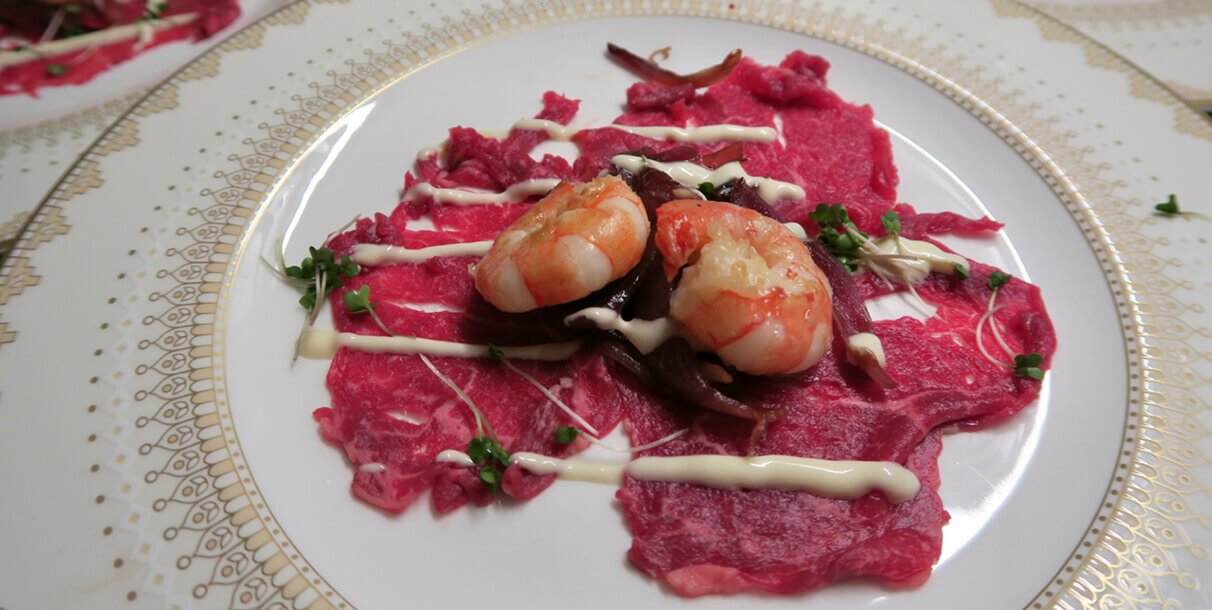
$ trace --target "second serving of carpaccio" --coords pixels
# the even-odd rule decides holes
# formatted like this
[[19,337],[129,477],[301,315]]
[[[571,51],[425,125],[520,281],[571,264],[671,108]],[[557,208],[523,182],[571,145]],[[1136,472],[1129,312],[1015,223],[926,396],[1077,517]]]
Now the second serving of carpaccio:
[[[397,208],[338,229],[301,264],[281,269],[285,278],[300,285],[310,327],[324,303],[331,303],[336,331],[305,329],[297,344],[300,356],[333,359],[327,378],[332,404],[313,413],[325,438],[344,450],[354,470],[353,495],[389,513],[407,510],[426,492],[438,514],[488,505],[498,496],[529,501],[560,477],[614,484],[631,536],[630,563],[687,597],[745,592],[791,594],[862,576],[899,589],[924,583],[940,555],[947,513],[938,494],[941,434],[975,431],[1012,416],[1035,400],[1057,341],[1037,287],[949,249],[933,238],[945,234],[994,235],[1000,223],[951,213],[919,213],[896,198],[897,174],[887,133],[875,126],[870,108],[849,103],[826,87],[827,60],[795,51],[776,66],[763,66],[735,51],[717,65],[690,75],[676,75],[612,45],[610,55],[641,78],[626,91],[625,112],[611,124],[574,128],[579,102],[548,91],[537,114],[500,133],[455,126],[440,146],[421,149]],[[629,459],[606,465],[574,457],[621,425],[631,443]],[[865,301],[899,292],[921,314],[872,321]],[[549,139],[575,143],[575,159],[535,152]]]

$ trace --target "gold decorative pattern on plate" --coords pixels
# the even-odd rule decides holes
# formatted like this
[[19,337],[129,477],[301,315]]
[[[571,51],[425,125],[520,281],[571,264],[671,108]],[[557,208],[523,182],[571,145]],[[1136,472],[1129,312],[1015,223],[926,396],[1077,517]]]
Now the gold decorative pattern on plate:
[[[99,158],[136,146],[139,142],[137,119],[175,109],[181,83],[216,76],[219,72],[219,58],[228,52],[259,48],[266,26],[257,22],[244,28],[187,65],[158,87],[103,104],[67,118],[48,121],[33,126],[0,133],[0,160],[13,148],[27,152],[37,139],[55,143],[64,133],[80,136],[83,125],[109,124],[115,115],[122,115],[85,153],[69,172],[54,185],[51,196],[42,202],[34,213],[39,214],[54,202],[59,205],[104,183],[100,169]],[[26,255],[47,239],[34,239],[17,245]],[[16,331],[10,328],[6,333],[9,341],[0,341],[0,345],[16,341]],[[61,221],[59,234],[65,233],[70,226]],[[279,10],[294,11],[301,3],[297,3]],[[0,231],[0,243],[7,243],[9,239]],[[0,267],[0,280],[6,281],[4,267]],[[62,221],[62,207],[55,207],[56,212]],[[329,0],[343,3],[349,0]]]
[[[1080,44],[1085,53],[1087,65],[1127,73],[1131,83],[1131,91],[1134,96],[1159,102],[1174,108],[1174,122],[1178,131],[1212,142],[1212,121],[1187,107],[1188,101],[1156,79],[1150,76],[1142,69],[1104,45],[1096,42],[1082,34],[1072,26],[1046,15],[1039,10],[1014,0],[992,0],[1000,15],[1033,19],[1045,39]],[[1146,6],[1167,5],[1199,6],[1199,10],[1212,24],[1212,0],[1177,0],[1169,2],[1149,3]],[[1068,22],[1073,19],[1056,12],[1051,6],[1039,8]],[[1144,5],[1127,5],[1127,7],[1139,7]],[[1114,8],[1110,7],[1084,7],[1089,8]]]
[[34,142],[40,141],[55,145],[65,137],[81,138],[87,127],[98,128],[108,125],[144,95],[143,91],[120,98],[66,117],[45,121],[35,125],[0,132],[0,161],[13,151],[28,152]]
[[1212,0],[1155,0],[1121,3],[1092,3],[1082,4],[1032,3],[1032,5],[1065,22],[1084,21],[1095,21],[1125,23],[1142,22],[1150,22],[1188,18],[1212,18]]
[[[1205,559],[1208,551],[1184,536],[1187,527],[1212,528],[1206,516],[1193,513],[1192,497],[1211,491],[1196,472],[1210,463],[1193,442],[1206,437],[1207,385],[1194,366],[1212,357],[1195,349],[1191,338],[1212,336],[1212,330],[1190,326],[1182,313],[1203,308],[1189,300],[1190,286],[1166,275],[1172,263],[1153,254],[1162,241],[1146,216],[1149,204],[1122,196],[1122,185],[1105,176],[1108,169],[1054,127],[1054,120],[978,68],[968,68],[946,48],[843,12],[760,0],[734,7],[721,0],[668,0],[658,3],[617,0],[532,0],[483,10],[408,35],[330,73],[331,82],[315,83],[288,108],[278,108],[276,122],[260,124],[261,136],[245,140],[245,153],[228,156],[229,168],[214,173],[215,182],[197,193],[203,201],[185,211],[190,223],[176,228],[177,243],[165,252],[154,273],[172,286],[145,296],[158,310],[141,321],[151,338],[139,342],[135,425],[147,439],[138,452],[159,466],[145,473],[144,482],[161,495],[151,507],[179,523],[161,533],[164,540],[193,550],[176,561],[179,570],[210,574],[192,589],[196,599],[224,596],[232,607],[343,607],[348,604],[311,568],[273,518],[248,471],[233,429],[223,373],[225,306],[236,259],[254,215],[315,140],[349,109],[423,65],[495,37],[571,20],[624,15],[697,15],[779,27],[858,50],[907,72],[947,95],[993,130],[1042,176],[1071,214],[1100,260],[1124,321],[1131,387],[1119,468],[1092,526],[1066,563],[1032,603],[1033,607],[1154,607],[1166,605],[1157,582],[1164,579],[1193,588],[1195,575],[1181,570],[1172,558],[1181,553]],[[162,86],[171,96],[146,98],[106,136],[137,138],[140,110],[175,97],[181,83],[218,72],[222,56],[261,39],[265,28],[307,22],[313,0],[301,0],[280,17],[249,28],[239,43],[213,48]],[[1,299],[7,300],[38,282],[27,256],[36,233],[25,233],[15,255],[4,261]],[[1083,45],[1088,56],[1105,61],[1092,41],[1054,29],[1050,19],[1010,3],[996,0],[992,4],[1005,16],[1032,19],[1063,41]],[[71,197],[72,180],[66,178],[34,219],[48,228],[47,240],[67,230],[59,205]],[[90,176],[76,189],[99,186],[96,153],[90,151],[68,176]],[[1180,113],[1193,114],[1152,81],[1143,81],[1144,93]],[[0,345],[13,333],[0,321]],[[119,143],[103,140],[96,150]]]

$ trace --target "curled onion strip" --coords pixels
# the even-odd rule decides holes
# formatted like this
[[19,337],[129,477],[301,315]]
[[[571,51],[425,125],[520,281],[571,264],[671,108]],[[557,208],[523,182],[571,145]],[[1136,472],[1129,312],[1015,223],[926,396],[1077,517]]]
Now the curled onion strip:
[[689,83],[698,88],[705,87],[720,82],[728,76],[742,58],[742,50],[735,49],[720,63],[688,75],[680,75],[665,69],[650,61],[612,43],[607,43],[607,54],[621,65],[646,80],[672,86]]

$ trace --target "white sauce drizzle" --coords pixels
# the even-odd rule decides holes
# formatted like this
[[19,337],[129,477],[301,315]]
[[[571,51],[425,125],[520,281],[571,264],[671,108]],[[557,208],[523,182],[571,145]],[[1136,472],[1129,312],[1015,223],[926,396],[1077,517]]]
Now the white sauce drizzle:
[[873,241],[866,239],[860,247],[860,253],[865,264],[880,277],[910,286],[924,281],[931,272],[955,274],[957,265],[965,271],[969,270],[968,260],[956,254],[945,252],[933,244],[924,241],[908,239],[897,235],[883,237]]
[[784,132],[784,123],[781,116],[776,114],[773,119],[774,124],[777,135],[777,140],[779,144],[785,148],[787,144]]
[[679,335],[679,325],[672,318],[664,317],[654,320],[623,320],[619,313],[605,307],[593,307],[580,310],[566,317],[564,323],[568,326],[573,320],[584,319],[591,321],[600,329],[620,331],[642,354],[648,354],[672,337]]
[[802,200],[806,196],[804,190],[795,184],[772,179],[750,176],[742,167],[739,161],[729,162],[714,170],[686,161],[665,163],[633,155],[617,155],[612,158],[612,162],[615,166],[635,172],[645,167],[649,167],[665,173],[682,185],[691,188],[695,188],[706,181],[718,186],[735,179],[742,179],[757,190],[760,197],[769,203],[784,199]]
[[807,241],[808,237],[806,231],[799,223],[791,222],[785,222],[787,223],[782,223],[795,237],[801,241]]
[[[331,359],[341,346],[369,353],[425,354],[437,356],[472,358],[486,358],[490,356],[488,345],[470,344],[405,336],[360,335],[352,333],[323,330],[309,330],[300,338],[299,355],[311,359]],[[570,342],[498,348],[509,358],[549,361],[566,360],[581,347],[581,342]]]
[[414,200],[424,197],[429,197],[440,203],[450,203],[460,205],[497,204],[521,200],[529,196],[546,194],[561,181],[557,179],[535,179],[517,183],[511,186],[503,192],[497,193],[448,188],[438,188],[426,183],[417,184],[408,190],[403,199]]
[[874,357],[880,368],[884,368],[886,364],[886,357],[880,339],[872,333],[867,332],[863,333],[857,333],[846,338],[847,360],[852,364],[858,364],[863,356]]
[[449,257],[477,255],[481,256],[487,253],[494,241],[480,241],[441,245],[415,249],[410,249],[398,246],[386,246],[374,244],[355,244],[352,249],[351,260],[360,264],[372,266],[395,263],[405,263],[422,262],[434,257]]
[[158,19],[142,21],[130,24],[112,27],[102,30],[68,38],[42,42],[26,49],[0,52],[0,68],[21,64],[48,56],[53,56],[142,36],[148,27],[158,29],[190,23],[198,17],[198,13],[183,13]]
[[471,467],[475,465],[474,461],[465,453],[453,449],[449,449],[441,452],[436,456],[435,461],[442,463],[450,463],[464,467]]
[[[894,462],[825,460],[778,455],[743,457],[723,455],[702,455],[659,457],[641,457],[625,464],[592,463],[561,459],[528,452],[513,453],[510,461],[535,474],[555,474],[561,479],[620,485],[625,473],[643,480],[693,483],[721,489],[769,489],[802,490],[833,498],[854,499],[874,490],[882,491],[892,503],[898,503],[914,498],[921,485],[914,473]],[[467,455],[452,449],[440,453],[436,460],[464,466],[474,465]]]
[[376,474],[383,473],[388,469],[386,465],[378,462],[372,462],[361,465],[358,471]]
[[401,411],[388,411],[384,413],[393,419],[414,425],[421,425],[426,423],[430,420],[427,416],[409,413]]

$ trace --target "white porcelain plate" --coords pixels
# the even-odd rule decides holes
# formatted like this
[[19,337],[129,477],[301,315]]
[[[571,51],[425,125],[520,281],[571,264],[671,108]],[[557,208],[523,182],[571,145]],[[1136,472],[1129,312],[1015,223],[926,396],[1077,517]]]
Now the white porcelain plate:
[[178,41],[160,45],[107,70],[82,85],[47,87],[39,90],[37,97],[21,94],[0,96],[0,204],[0,248],[20,230],[26,220],[54,183],[113,121],[118,118],[151,88],[177,69],[224,38],[286,4],[286,0],[242,0],[240,4],[242,13],[235,22],[209,39],[195,42]]
[[[1205,219],[1154,215],[1153,204],[1174,192],[1185,209],[1208,211],[1199,171],[1212,150],[1212,126],[1109,52],[1032,11],[1010,2],[785,6],[777,3],[556,1],[471,7],[313,0],[296,3],[202,56],[115,124],[58,185],[4,266],[0,296],[1,460],[5,490],[0,546],[26,550],[0,558],[1,606],[142,604],[184,607],[452,607],[490,603],[506,607],[656,607],[687,605],[626,564],[627,533],[609,487],[561,482],[531,502],[434,516],[423,502],[394,518],[353,499],[344,454],[321,441],[310,411],[327,404],[324,361],[291,362],[292,342],[301,321],[294,290],[280,284],[260,261],[285,235],[291,259],[354,216],[390,211],[418,149],[440,142],[450,125],[497,129],[534,113],[547,89],[584,101],[574,125],[601,125],[617,115],[631,77],[602,55],[607,40],[644,52],[672,44],[671,68],[688,71],[715,62],[734,46],[768,64],[799,48],[830,59],[829,85],[849,101],[869,104],[893,137],[902,200],[924,211],[987,212],[1008,226],[998,239],[954,239],[955,249],[1040,284],[1061,342],[1041,400],[1003,426],[945,438],[941,495],[952,517],[934,576],[920,589],[894,592],[866,582],[840,584],[808,595],[710,598],[693,602],[694,607],[1017,607],[1200,604],[1194,576],[1207,568],[1208,353]],[[71,541],[68,554],[47,540]]]

